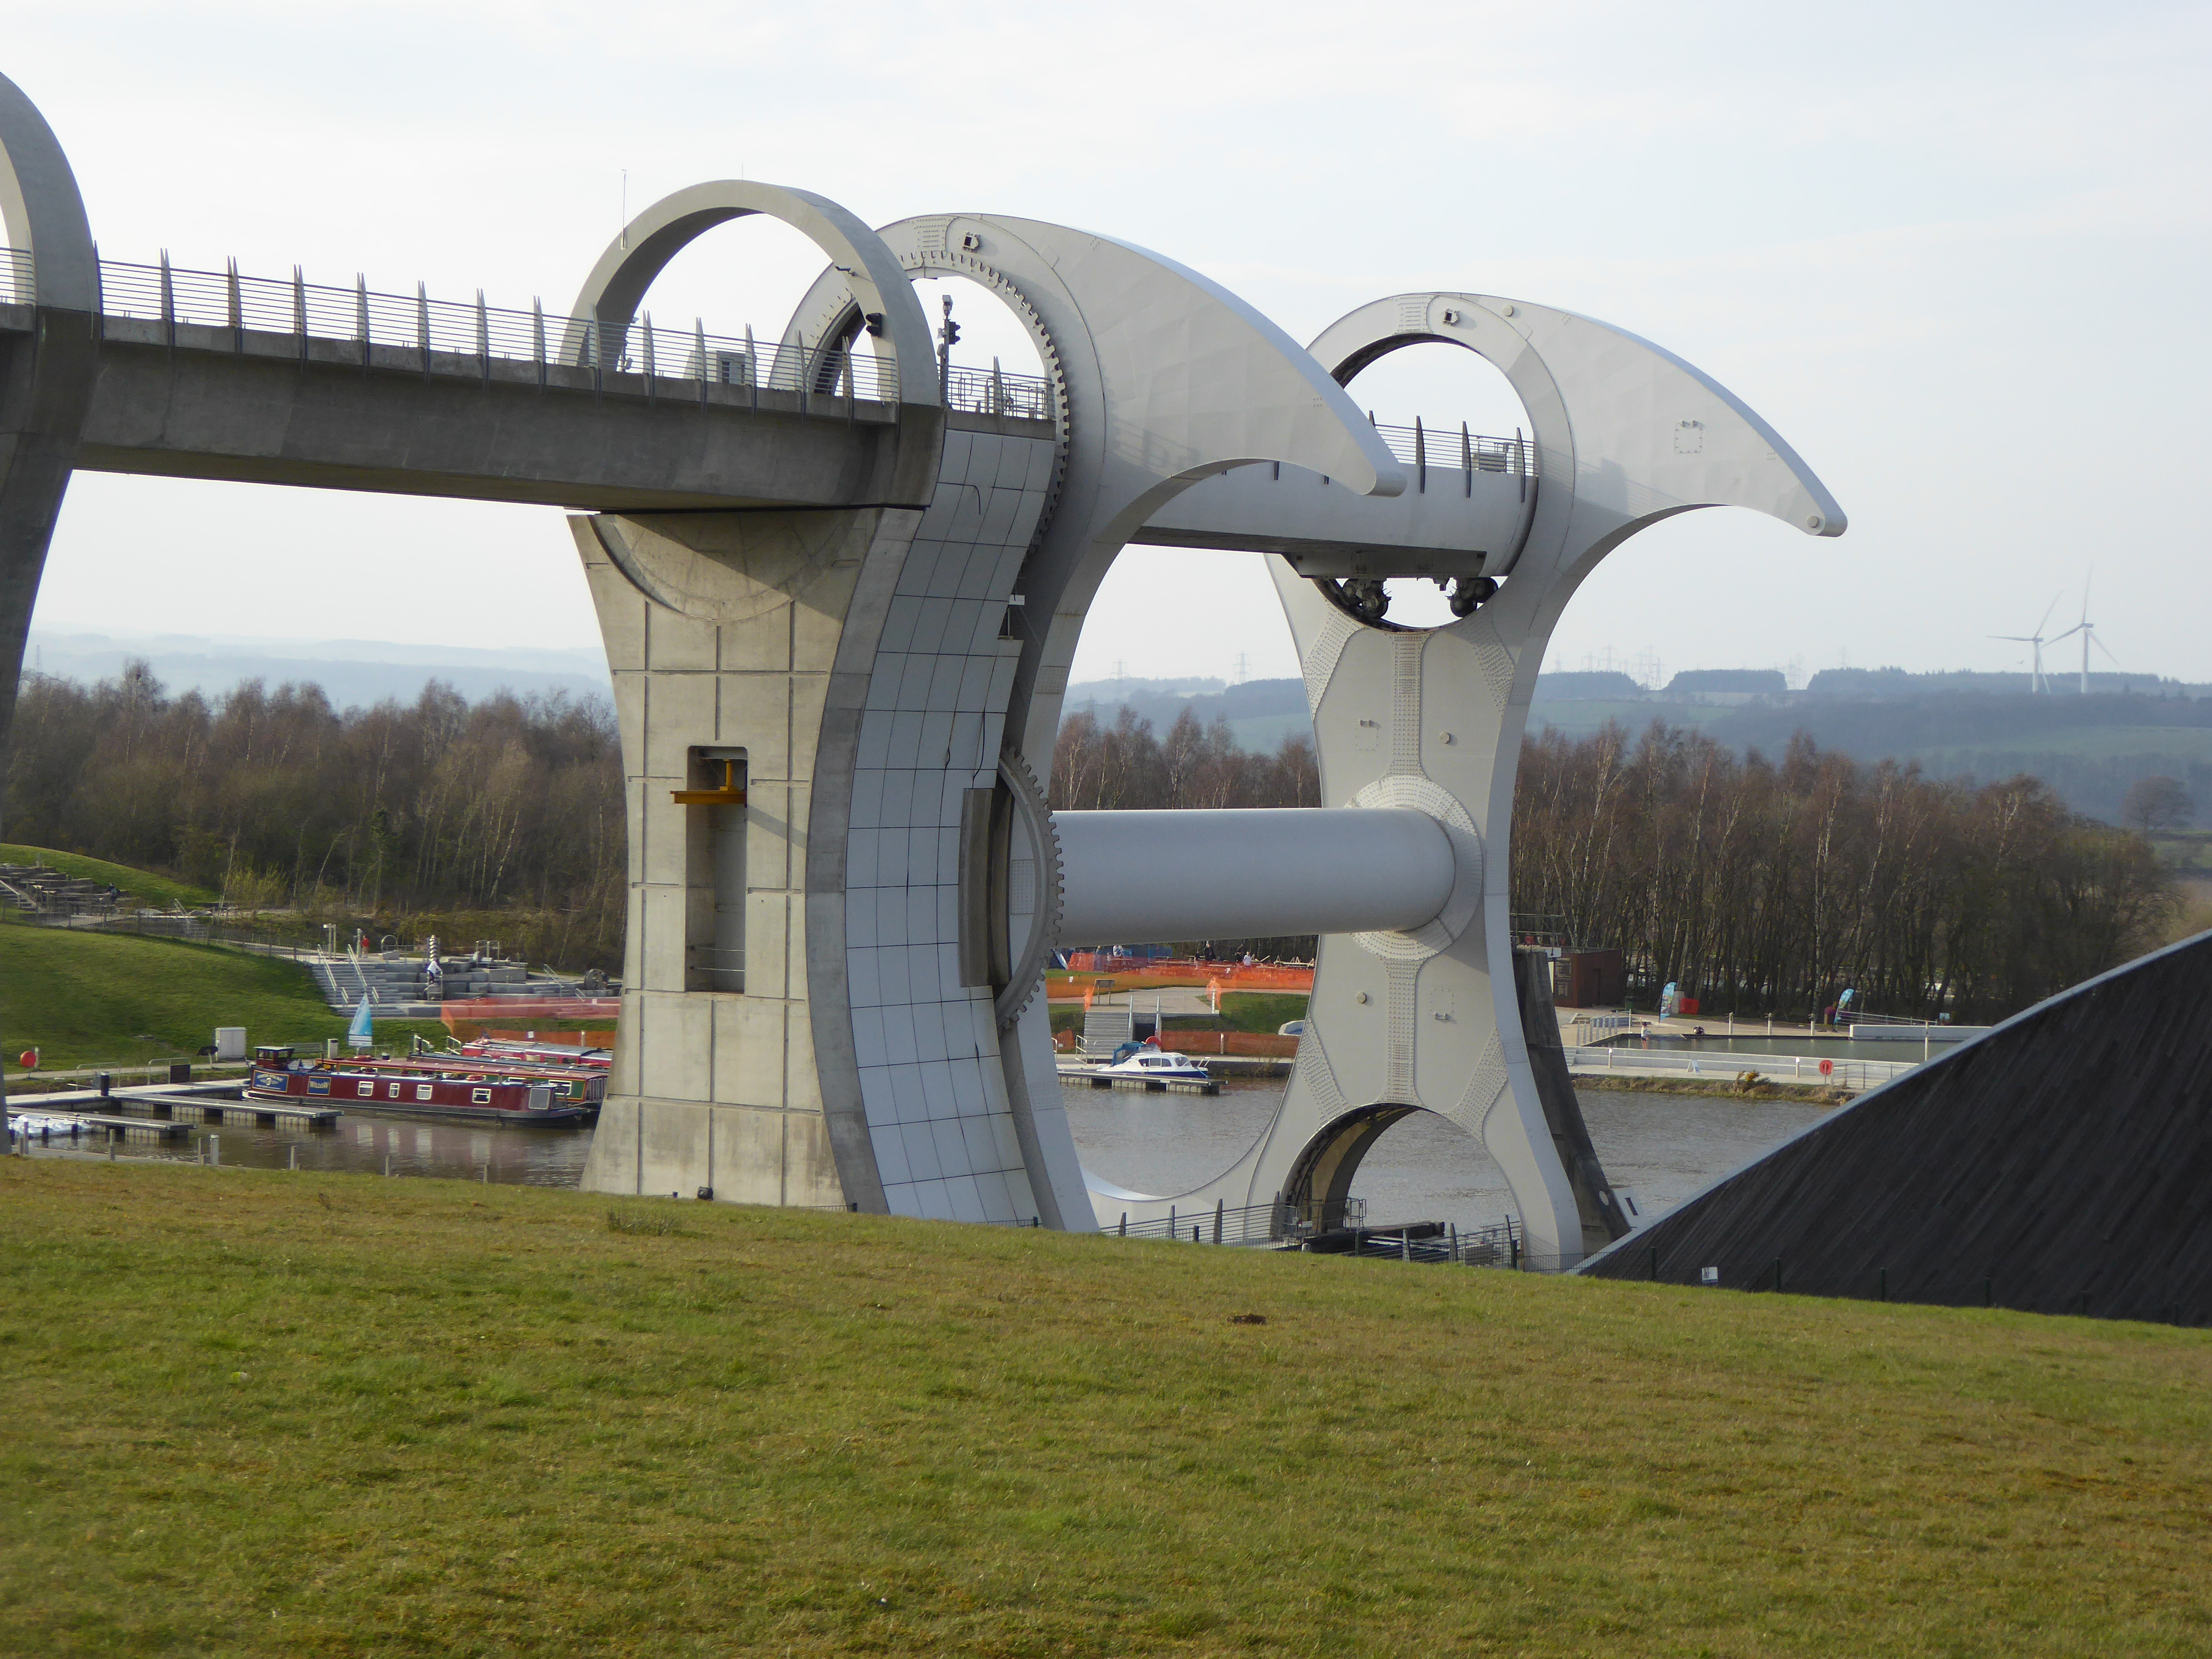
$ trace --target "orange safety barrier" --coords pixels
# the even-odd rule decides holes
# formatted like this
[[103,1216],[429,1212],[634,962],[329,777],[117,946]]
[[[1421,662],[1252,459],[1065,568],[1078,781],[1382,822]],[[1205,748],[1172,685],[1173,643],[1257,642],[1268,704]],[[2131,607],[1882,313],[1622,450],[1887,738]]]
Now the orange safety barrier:
[[572,1019],[617,1017],[621,1007],[618,998],[481,998],[449,1000],[441,1005],[440,1018],[453,1030],[462,1022],[486,1023],[491,1018],[507,1020],[522,1017]]
[[[1158,963],[1144,969],[1070,969],[1065,976],[1048,979],[1048,998],[1066,1000],[1083,995],[1089,984],[1085,974],[1111,981],[1111,992],[1187,988],[1210,988],[1218,980],[1223,991],[1279,990],[1311,992],[1314,970],[1310,967],[1259,965],[1247,967],[1235,963]],[[1075,953],[1079,958],[1093,953]]]
[[500,1041],[532,1041],[590,1047],[612,1048],[617,1034],[613,1029],[598,1029],[579,1031],[543,1028],[497,1028],[487,1021],[455,1019],[446,1021],[450,1034],[455,1040],[466,1042],[483,1036]]

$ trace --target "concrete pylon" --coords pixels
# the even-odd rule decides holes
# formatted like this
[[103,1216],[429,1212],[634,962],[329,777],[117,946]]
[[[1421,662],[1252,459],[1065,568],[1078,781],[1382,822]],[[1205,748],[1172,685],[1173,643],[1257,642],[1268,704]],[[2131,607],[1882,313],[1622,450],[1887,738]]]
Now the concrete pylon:
[[0,76],[0,226],[16,263],[0,270],[0,303],[33,308],[31,328],[0,344],[0,777],[29,623],[52,535],[74,465],[78,439],[92,396],[99,343],[98,278],[94,246],[81,195],[58,141],[38,110],[12,82]]
[[[91,399],[99,344],[98,264],[82,198],[60,143],[37,109],[12,82],[0,76],[0,225],[15,263],[0,270],[0,303],[32,308],[31,327],[0,348],[0,807],[4,807],[9,740],[27,632],[49,545],[72,471],[77,442]],[[0,1155],[10,1151],[4,1084],[0,1084]]]

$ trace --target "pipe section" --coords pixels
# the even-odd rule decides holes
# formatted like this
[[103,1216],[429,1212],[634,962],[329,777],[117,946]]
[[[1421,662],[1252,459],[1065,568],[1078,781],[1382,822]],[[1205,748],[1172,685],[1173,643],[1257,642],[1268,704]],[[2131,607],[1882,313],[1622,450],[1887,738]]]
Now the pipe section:
[[1059,943],[1072,945],[1416,928],[1437,916],[1449,898],[1457,873],[1454,848],[1443,826],[1423,812],[1404,808],[1315,808],[1206,811],[1063,811],[1053,815],[1062,851],[1064,901]]

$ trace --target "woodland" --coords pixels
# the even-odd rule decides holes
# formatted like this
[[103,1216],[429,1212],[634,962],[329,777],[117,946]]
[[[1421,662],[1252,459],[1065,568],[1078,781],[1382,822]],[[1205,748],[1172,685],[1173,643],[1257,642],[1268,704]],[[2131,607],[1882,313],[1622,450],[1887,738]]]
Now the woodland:
[[[2032,776],[1977,785],[1824,750],[1800,732],[1773,758],[1658,722],[1636,735],[1616,725],[1577,738],[1552,730],[1524,744],[1511,843],[1515,907],[1578,944],[1620,947],[1642,999],[1671,980],[1714,1013],[1802,1015],[1826,1007],[1848,986],[1863,1010],[1978,1022],[2013,1012],[2158,944],[2178,910],[2174,884],[2141,833],[2081,818]],[[337,710],[315,686],[246,682],[219,697],[169,694],[142,663],[97,684],[33,674],[24,679],[12,734],[0,838],[178,874],[243,908],[290,910],[298,920],[366,920],[408,937],[501,935],[523,953],[566,969],[620,970],[625,858],[621,766],[613,712],[599,700],[495,696],[471,702],[434,683],[414,702]],[[1125,708],[1109,721],[1081,710],[1060,725],[1049,792],[1055,810],[1291,807],[1322,804],[1314,745],[1303,733],[1256,753],[1186,708],[1166,730]],[[1233,941],[1293,956],[1311,940]]]

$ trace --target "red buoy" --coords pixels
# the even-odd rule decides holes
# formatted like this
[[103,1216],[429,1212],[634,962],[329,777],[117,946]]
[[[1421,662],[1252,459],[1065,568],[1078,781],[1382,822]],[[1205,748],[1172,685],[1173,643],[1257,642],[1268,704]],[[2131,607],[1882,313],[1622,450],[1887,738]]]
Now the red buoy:
[[1819,1069],[1821,1074],[1825,1077],[1832,1074],[1833,1070],[1833,1061],[1830,1059],[1824,1058],[1820,1061]]
[[19,1066],[24,1070],[34,1069],[38,1064],[39,1055],[36,1048],[23,1050],[19,1056]]

